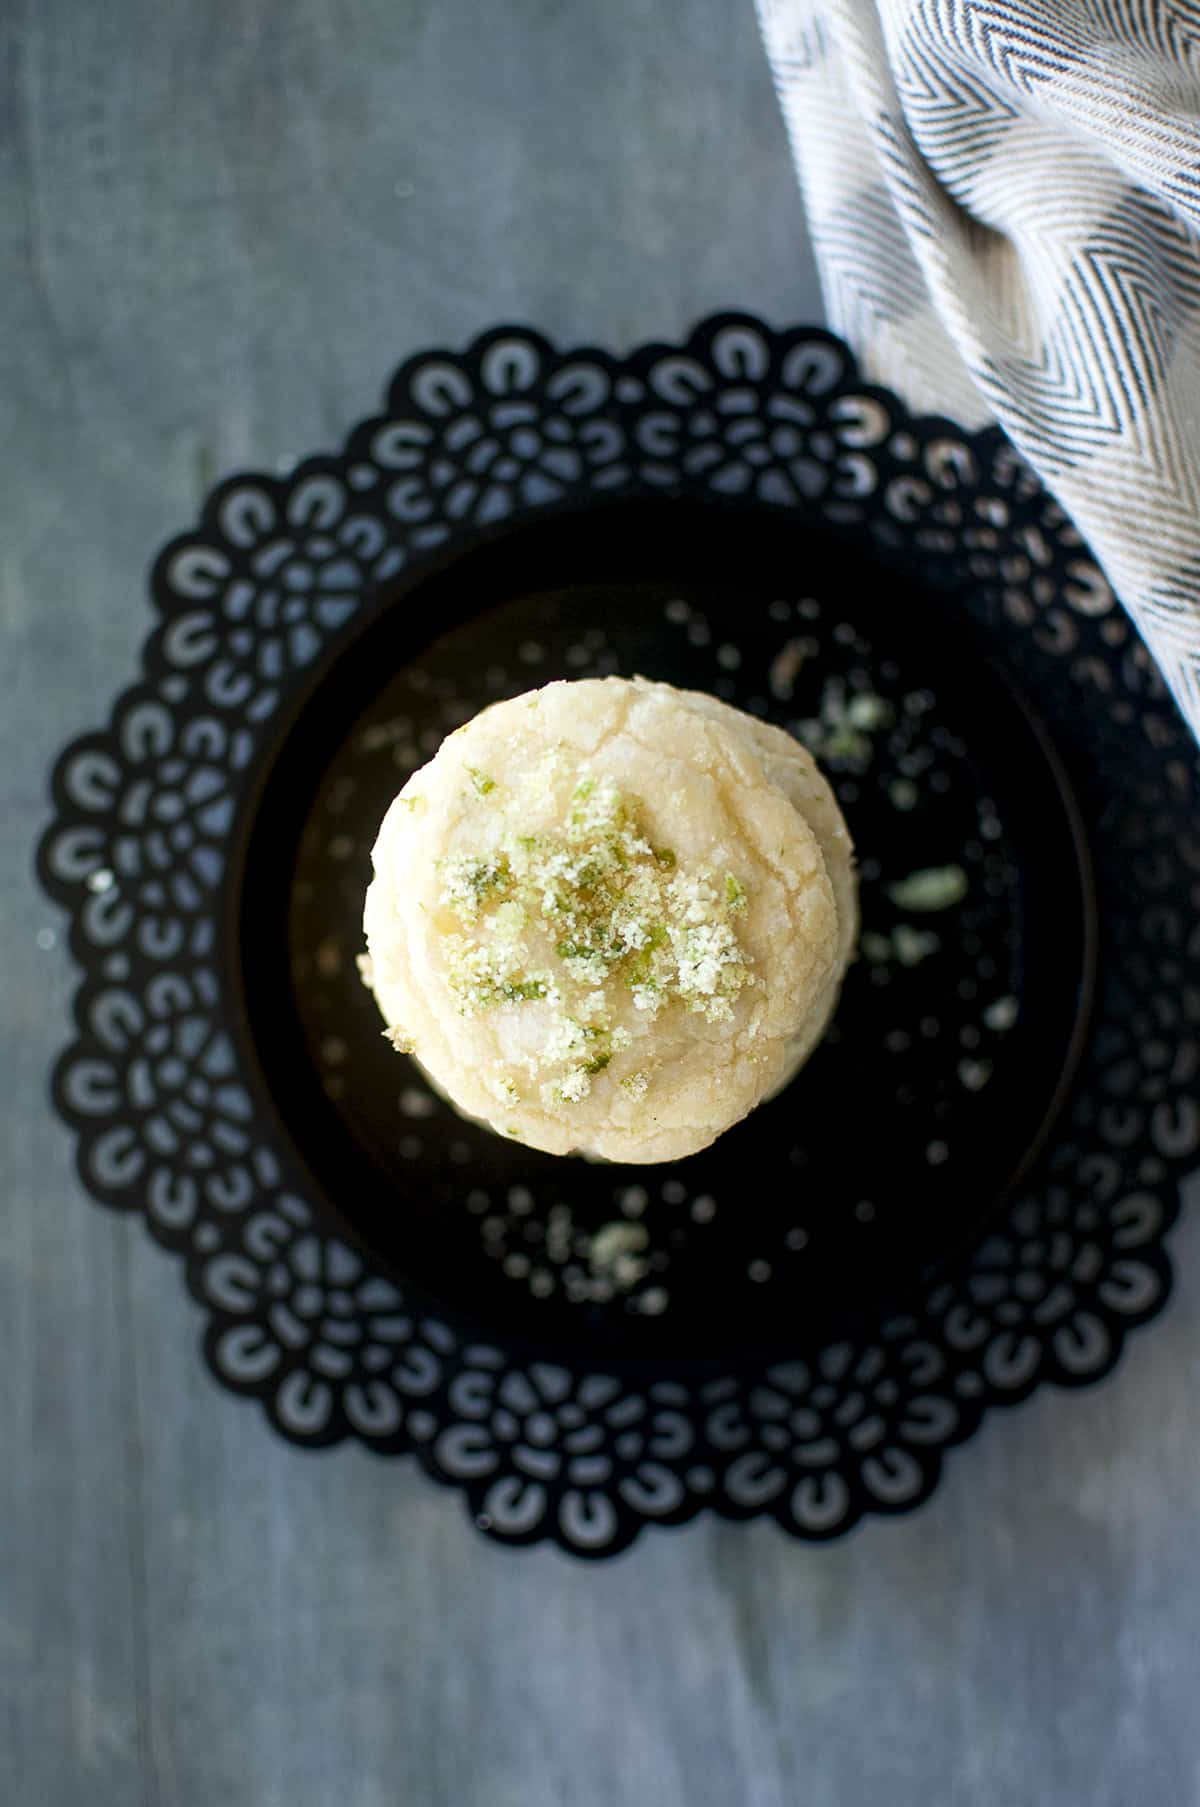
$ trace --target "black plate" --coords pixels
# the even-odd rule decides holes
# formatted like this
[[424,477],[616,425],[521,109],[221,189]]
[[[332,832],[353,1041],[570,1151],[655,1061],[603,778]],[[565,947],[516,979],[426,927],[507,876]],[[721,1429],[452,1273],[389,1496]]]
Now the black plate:
[[[1076,1065],[1094,964],[1093,896],[1077,808],[1046,734],[967,628],[962,601],[914,593],[849,539],[755,510],[628,502],[519,526],[460,553],[417,584],[398,590],[308,690],[268,771],[248,835],[236,906],[249,1038],[274,1106],[322,1194],[348,1230],[397,1276],[443,1309],[555,1355],[731,1359],[793,1352],[896,1306],[978,1231],[1040,1147]],[[788,1089],[702,1152],[678,1164],[635,1168],[544,1156],[461,1120],[387,1044],[356,969],[371,844],[391,796],[452,728],[489,702],[552,679],[633,672],[715,693],[822,745],[840,714],[851,718],[825,755],[859,851],[865,949],[848,978],[833,1035]],[[900,908],[891,888],[919,869],[960,869],[968,887],[961,904],[934,912]],[[635,1222],[646,1245],[617,1273],[588,1259],[586,1239],[611,1222]]]
[[[651,1523],[769,1514],[791,1535],[818,1540],[919,1503],[988,1407],[1103,1376],[1170,1291],[1166,1236],[1200,1152],[1200,866],[1195,748],[1144,649],[1070,523],[998,434],[910,416],[899,399],[862,381],[846,348],[817,328],[774,332],[746,316],[719,316],[676,345],[643,345],[620,359],[503,326],[461,352],[419,353],[338,454],[223,482],[153,568],[156,621],[137,681],[57,760],[39,873],[66,913],[81,978],[53,1089],[87,1189],[178,1254],[205,1320],[204,1353],[221,1384],[258,1401],[279,1433],[308,1448],[350,1437],[386,1454],[414,1453],[494,1537],[607,1556]],[[404,772],[481,703],[553,677],[632,669],[720,693],[822,742],[863,858],[864,948],[830,1038],[787,1093],[677,1169],[618,1169],[542,1159],[461,1123],[386,1046],[353,966],[370,839]],[[958,908],[918,915],[888,890],[903,875],[950,862],[968,881]],[[859,727],[829,734],[857,694]]]

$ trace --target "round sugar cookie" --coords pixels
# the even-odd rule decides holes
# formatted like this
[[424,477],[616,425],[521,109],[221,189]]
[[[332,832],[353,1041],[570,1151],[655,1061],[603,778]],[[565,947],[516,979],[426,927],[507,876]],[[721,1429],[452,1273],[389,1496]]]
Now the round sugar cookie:
[[394,799],[378,835],[364,914],[367,977],[394,1045],[412,1054],[457,1109],[534,1148],[634,1163],[675,1160],[701,1149],[790,1079],[825,1030],[852,949],[857,920],[851,842],[833,795],[807,751],[784,733],[707,696],[636,678],[558,682],[490,707],[451,735]]

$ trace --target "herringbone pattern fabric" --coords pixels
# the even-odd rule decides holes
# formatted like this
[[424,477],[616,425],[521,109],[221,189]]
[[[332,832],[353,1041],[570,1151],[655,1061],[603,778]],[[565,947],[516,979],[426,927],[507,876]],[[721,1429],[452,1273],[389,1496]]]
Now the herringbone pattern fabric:
[[809,213],[831,325],[856,346],[868,374],[898,390],[912,407],[974,425],[995,417],[1074,517],[1149,644],[1193,728],[1200,732],[1200,0],[758,0],[761,22]]

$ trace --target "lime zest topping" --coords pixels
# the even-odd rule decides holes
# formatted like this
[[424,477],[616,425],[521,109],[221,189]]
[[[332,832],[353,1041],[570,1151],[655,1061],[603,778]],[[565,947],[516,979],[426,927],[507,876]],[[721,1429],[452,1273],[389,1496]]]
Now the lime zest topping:
[[995,1000],[984,1009],[983,1020],[988,1028],[997,1032],[1006,1032],[1016,1023],[1019,1013],[1018,1001],[1014,996],[1006,995]]
[[589,1262],[596,1267],[608,1267],[623,1257],[639,1254],[648,1247],[649,1233],[644,1225],[618,1220],[614,1220],[598,1229],[591,1238],[589,1248]]
[[511,873],[504,855],[481,856],[468,854],[454,857],[440,863],[443,873],[442,902],[468,924],[476,921],[484,901],[489,895],[506,893],[511,882]]
[[[747,909],[747,892],[735,874],[700,864],[682,870],[673,849],[652,846],[641,826],[639,803],[607,778],[585,770],[577,777],[559,821],[539,833],[505,833],[487,848],[457,853],[439,863],[441,905],[459,925],[443,932],[448,981],[461,1013],[468,1016],[503,1006],[542,1003],[548,1018],[525,1064],[547,1075],[540,1096],[555,1106],[579,1102],[635,1037],[618,1019],[623,999],[650,1021],[674,1002],[716,1024],[732,1019],[734,999],[751,980],[750,961],[738,938],[734,920]],[[630,1095],[640,1097],[649,1081],[645,1072],[631,1074]],[[554,750],[558,783],[563,775],[561,750]]]
[[467,766],[466,771],[476,795],[481,798],[485,797],[497,788],[496,781],[487,774],[475,767]]
[[901,908],[919,913],[940,911],[954,907],[967,895],[968,885],[966,874],[959,865],[948,865],[943,867],[922,869],[887,887],[889,898]]
[[891,725],[895,719],[894,710],[887,700],[869,692],[856,694],[850,701],[846,709],[846,719],[850,727],[858,731],[872,732]]
[[848,696],[841,678],[831,678],[825,686],[821,698],[819,715],[799,723],[800,738],[814,756],[835,766],[857,772],[865,771],[872,761],[874,748],[871,736],[889,727],[895,720],[895,709],[886,699],[867,692]]

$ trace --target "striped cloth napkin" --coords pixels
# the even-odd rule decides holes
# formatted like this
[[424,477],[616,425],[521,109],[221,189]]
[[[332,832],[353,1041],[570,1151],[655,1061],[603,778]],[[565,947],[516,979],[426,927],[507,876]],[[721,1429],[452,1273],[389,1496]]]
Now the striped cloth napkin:
[[915,411],[943,413],[970,427],[994,418],[1074,518],[1155,656],[1193,730],[1200,733],[1200,3],[1196,0],[758,0],[760,20],[805,199],[831,326],[856,347],[866,374],[896,390]]

